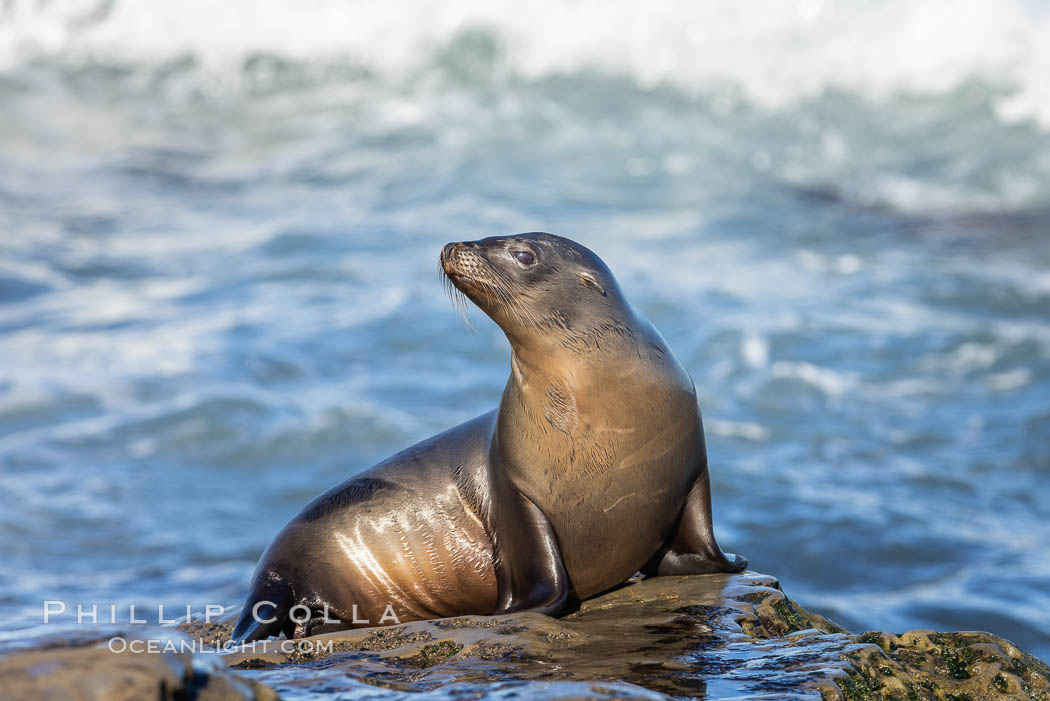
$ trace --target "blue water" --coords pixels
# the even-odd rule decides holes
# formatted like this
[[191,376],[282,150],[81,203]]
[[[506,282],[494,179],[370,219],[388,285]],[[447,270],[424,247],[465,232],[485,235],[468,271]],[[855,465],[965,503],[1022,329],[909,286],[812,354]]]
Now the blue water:
[[1034,3],[887,3],[881,8],[765,5],[750,16],[725,3],[689,9],[659,2],[643,16],[626,3],[600,14],[586,3],[520,15],[510,4],[461,2],[418,14],[315,0],[215,9],[214,26],[175,3],[6,3],[0,12],[0,563],[0,645],[39,631],[41,601],[177,607],[240,603],[257,558],[280,527],[312,496],[399,449],[495,406],[508,373],[508,346],[497,328],[475,309],[466,326],[441,291],[436,257],[444,242],[538,229],[571,236],[603,256],[636,306],[659,328],[696,382],[706,422],[719,540],[778,578],[792,597],[853,630],[986,629],[1050,660],[1050,100],[1039,67],[1050,64],[1050,17]]

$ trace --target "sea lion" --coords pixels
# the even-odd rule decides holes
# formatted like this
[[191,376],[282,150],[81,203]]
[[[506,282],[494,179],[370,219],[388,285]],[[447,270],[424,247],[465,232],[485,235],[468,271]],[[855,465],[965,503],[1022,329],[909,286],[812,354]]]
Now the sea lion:
[[315,498],[285,527],[263,555],[253,577],[252,589],[233,634],[234,641],[258,640],[281,632],[293,638],[333,629],[460,615],[536,611],[554,616],[567,605],[616,586],[639,570],[647,575],[735,572],[746,568],[746,559],[723,553],[714,539],[705,440],[693,382],[654,327],[630,306],[611,272],[593,252],[570,240],[543,232],[446,244],[439,259],[447,280],[500,326],[511,343],[511,371],[498,408],[415,445]]

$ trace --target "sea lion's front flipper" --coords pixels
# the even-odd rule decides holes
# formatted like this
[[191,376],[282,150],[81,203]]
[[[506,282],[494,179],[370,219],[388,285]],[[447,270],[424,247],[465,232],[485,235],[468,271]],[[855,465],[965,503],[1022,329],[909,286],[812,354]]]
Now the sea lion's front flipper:
[[642,569],[642,573],[648,575],[685,575],[715,573],[731,573],[743,571],[748,565],[748,560],[741,556],[722,552],[716,541],[713,533],[709,475],[706,466],[701,475],[694,484],[688,496],[684,507],[670,537]]
[[498,588],[498,599],[495,614],[526,611],[555,615],[564,607],[568,592],[568,582],[556,536],[548,519],[531,500],[517,492],[511,492],[501,503],[494,539],[497,553],[495,566]]
[[241,615],[231,635],[231,642],[242,643],[262,640],[284,632],[290,639],[294,625],[288,617],[289,609],[295,601],[291,586],[286,579],[269,570],[264,570],[253,579],[253,588],[242,610]]

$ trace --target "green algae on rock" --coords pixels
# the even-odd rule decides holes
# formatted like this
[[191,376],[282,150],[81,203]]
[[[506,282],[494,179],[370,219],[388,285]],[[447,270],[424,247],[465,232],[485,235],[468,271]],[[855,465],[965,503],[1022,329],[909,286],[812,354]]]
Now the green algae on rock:
[[851,701],[977,701],[985,699],[1030,699],[1034,701],[1050,701],[1050,666],[1019,650],[1009,642],[988,633],[977,632],[937,633],[927,630],[913,630],[899,636],[875,631],[855,637],[857,646],[843,654],[848,666],[845,676],[834,680],[836,686],[822,685],[823,698]]

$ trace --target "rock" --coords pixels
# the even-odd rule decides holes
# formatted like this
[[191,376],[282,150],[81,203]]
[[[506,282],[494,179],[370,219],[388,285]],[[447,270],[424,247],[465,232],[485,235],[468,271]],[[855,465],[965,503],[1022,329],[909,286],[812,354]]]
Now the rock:
[[548,698],[616,698],[639,699],[676,697],[801,699],[977,701],[981,699],[1041,699],[1049,701],[1050,667],[988,633],[940,633],[915,631],[898,636],[878,632],[857,636],[786,598],[775,578],[750,572],[739,575],[713,575],[636,580],[623,587],[583,603],[579,611],[558,620],[532,613],[487,617],[472,616],[329,634],[303,640],[299,651],[288,641],[261,643],[256,649],[228,654],[225,660],[243,673],[293,699],[313,691],[368,693],[370,698],[412,698],[491,697],[509,693]]
[[[848,663],[840,656],[855,643],[841,627],[790,602],[772,577],[749,573],[731,576],[666,577],[637,581],[584,603],[578,612],[559,619],[529,613],[490,617],[471,616],[336,633],[305,639],[301,651],[279,650],[287,641],[258,644],[254,650],[229,654],[226,661],[257,680],[293,697],[314,685],[332,692],[364,692],[397,698],[409,692],[445,695],[489,696],[511,688],[523,694],[552,698],[643,698],[770,695],[775,698],[819,698],[821,686],[832,674],[847,675]],[[317,650],[330,643],[332,651]]]
[[834,679],[835,685],[823,684],[824,698],[854,701],[873,699],[976,701],[983,699],[1033,699],[1037,701],[1050,701],[1050,667],[1000,638],[984,632],[938,633],[928,630],[914,630],[898,636],[887,633],[873,632],[853,637],[857,644],[843,655],[848,664],[844,677]]
[[[240,677],[203,657],[181,652],[113,652],[102,642],[55,649],[39,649],[20,652],[0,660],[0,697],[7,699],[24,699],[66,701],[110,701],[152,699],[164,700],[191,699],[199,701],[275,701],[278,694],[259,683]],[[146,638],[127,638],[144,642]]]
[[[142,698],[218,700],[223,699],[316,699],[341,694],[356,698],[411,700],[497,697],[658,699],[676,697],[913,701],[978,701],[984,699],[1027,699],[1050,701],[1050,667],[989,633],[939,633],[924,631],[854,635],[787,598],[774,578],[750,573],[640,579],[586,602],[576,612],[558,619],[528,613],[489,617],[468,616],[333,633],[297,641],[271,640],[221,654],[114,654],[96,644],[65,649],[22,652],[0,661],[0,689],[5,698],[121,699]],[[213,645],[227,640],[233,621],[180,625],[182,633]]]

